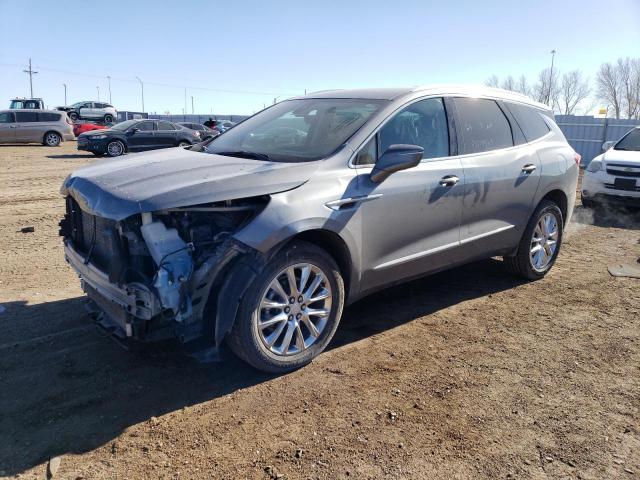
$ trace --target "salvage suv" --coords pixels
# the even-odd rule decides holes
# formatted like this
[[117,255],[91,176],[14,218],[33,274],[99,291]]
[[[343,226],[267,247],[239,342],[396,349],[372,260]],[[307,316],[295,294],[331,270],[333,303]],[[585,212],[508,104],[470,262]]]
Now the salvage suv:
[[66,259],[80,276],[83,289],[98,306],[101,318],[124,336],[150,341],[176,336],[182,343],[204,337],[216,348],[225,340],[236,354],[254,367],[271,372],[285,372],[306,364],[323,351],[335,333],[345,305],[384,287],[487,257],[502,256],[507,269],[529,280],[541,279],[554,265],[575,200],[579,158],[558,128],[548,107],[515,93],[481,87],[426,87],[422,88],[324,91],[284,101],[258,113],[213,140],[188,147],[140,154],[83,167],[67,177],[60,192],[66,197],[66,215],[61,224]]

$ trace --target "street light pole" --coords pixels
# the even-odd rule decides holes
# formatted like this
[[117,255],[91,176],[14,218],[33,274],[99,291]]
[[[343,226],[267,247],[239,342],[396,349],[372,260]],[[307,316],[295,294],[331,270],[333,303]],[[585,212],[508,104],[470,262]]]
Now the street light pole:
[[29,74],[30,84],[30,95],[32,99],[33,97],[33,90],[32,79],[33,75],[37,74],[38,72],[33,70],[32,67],[31,58],[29,58],[29,66],[28,70],[23,70],[24,73],[28,73]]
[[112,104],[111,84],[111,76],[108,75],[106,78],[108,79],[108,83],[109,97],[109,103]]
[[64,82],[63,84],[64,90],[64,104],[66,107],[67,103],[67,86]]
[[97,92],[97,96],[99,102],[100,100],[100,90],[99,86],[96,86]]
[[144,100],[144,84],[142,80],[138,77],[136,75],[136,79],[140,82],[141,88],[142,109],[142,113],[145,113]]
[[195,97],[191,96],[192,111],[192,115],[194,115],[194,98]]
[[549,83],[547,99],[547,105],[549,105],[551,98],[551,92],[553,79],[554,59],[556,52],[555,48],[550,52],[552,56],[549,79]]

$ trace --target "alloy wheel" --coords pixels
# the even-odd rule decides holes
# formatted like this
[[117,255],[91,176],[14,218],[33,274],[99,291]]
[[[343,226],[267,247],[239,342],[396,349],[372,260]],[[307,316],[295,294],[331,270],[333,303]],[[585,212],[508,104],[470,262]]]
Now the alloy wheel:
[[559,230],[558,222],[556,216],[551,213],[546,213],[539,218],[533,233],[530,246],[530,259],[533,269],[539,272],[544,271],[548,266],[552,260],[557,249]]
[[122,155],[124,150],[123,147],[122,143],[115,141],[116,142],[112,142],[107,145],[107,151],[110,156],[118,156]]
[[327,324],[331,312],[332,298],[331,286],[326,274],[316,265],[309,263],[299,263],[285,268],[275,275],[264,292],[257,313],[257,333],[264,347],[277,356],[289,356],[299,354],[313,345],[321,336]]

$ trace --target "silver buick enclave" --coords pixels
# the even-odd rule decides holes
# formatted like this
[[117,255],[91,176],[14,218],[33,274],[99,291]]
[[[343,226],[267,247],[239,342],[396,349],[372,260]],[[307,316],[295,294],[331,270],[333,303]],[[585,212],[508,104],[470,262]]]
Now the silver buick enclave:
[[279,373],[307,364],[327,346],[337,328],[345,305],[386,286],[487,257],[502,256],[508,270],[533,281],[544,276],[555,262],[575,199],[579,158],[559,130],[548,107],[511,92],[479,87],[434,86],[421,88],[325,91],[287,100],[258,113],[217,138],[191,147],[144,153],[96,163],[76,171],[66,179],[62,188],[68,210],[61,224],[66,259],[80,276],[83,289],[97,305],[100,319],[128,338],[150,341],[174,336],[186,343],[204,337],[216,348],[225,340],[234,352],[256,368]]

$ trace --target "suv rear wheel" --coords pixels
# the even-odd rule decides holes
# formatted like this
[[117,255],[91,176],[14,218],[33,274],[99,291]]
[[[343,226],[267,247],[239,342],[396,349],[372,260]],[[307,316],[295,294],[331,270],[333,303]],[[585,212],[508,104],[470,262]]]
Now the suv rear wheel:
[[43,139],[43,143],[45,146],[56,147],[60,145],[61,141],[61,137],[58,133],[54,132],[48,132],[44,135]]
[[69,112],[68,111],[68,116],[71,120],[75,122],[76,121],[79,119],[79,116],[77,112],[73,111]]
[[103,119],[104,123],[112,123],[113,121],[113,116],[110,114],[106,114]]
[[516,255],[509,257],[504,257],[504,261],[508,270],[517,275],[530,280],[540,279],[551,269],[559,253],[562,241],[563,231],[563,218],[562,213],[556,204],[544,199],[537,207],[526,228],[519,245]]
[[227,343],[235,354],[257,369],[273,373],[284,373],[304,366],[323,351],[335,333],[341,316],[344,303],[344,284],[337,264],[325,251],[314,245],[304,242],[295,242],[276,254],[252,283],[243,299],[234,325],[227,338]]

